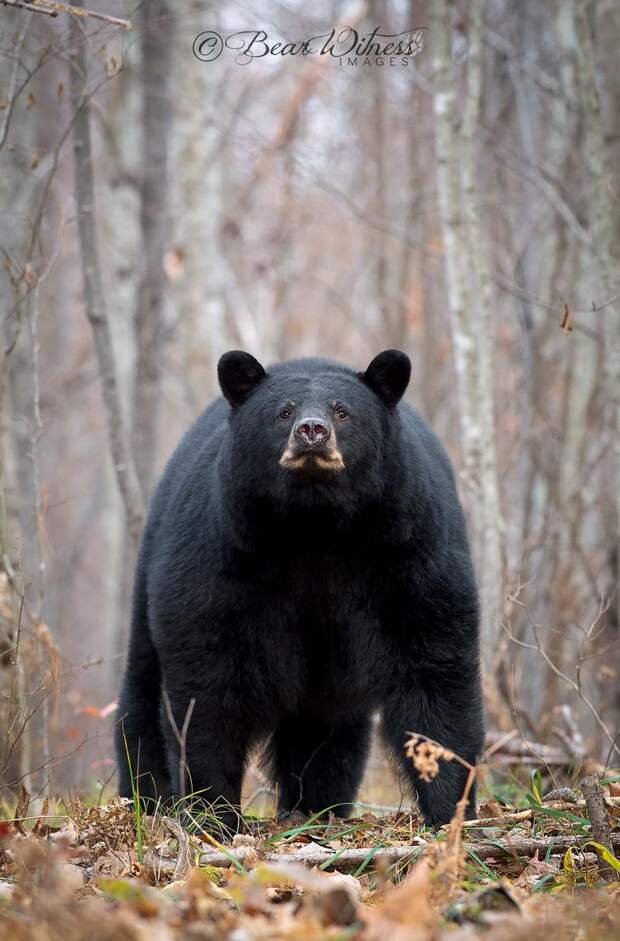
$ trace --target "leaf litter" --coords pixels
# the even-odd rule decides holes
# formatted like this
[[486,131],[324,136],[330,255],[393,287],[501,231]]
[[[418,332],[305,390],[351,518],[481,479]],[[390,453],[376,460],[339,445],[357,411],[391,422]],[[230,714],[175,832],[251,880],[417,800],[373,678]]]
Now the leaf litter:
[[594,841],[584,802],[574,797],[546,800],[534,786],[524,808],[492,800],[480,804],[478,821],[463,821],[463,813],[439,832],[426,829],[418,815],[400,812],[378,817],[368,813],[348,819],[314,817],[296,824],[256,820],[228,845],[187,832],[178,822],[159,814],[140,816],[141,841],[131,803],[119,801],[95,808],[77,800],[65,805],[48,806],[28,817],[26,800],[20,801],[18,816],[0,822],[0,938],[7,941],[227,941],[355,941],[531,941],[532,933],[556,932],[558,938],[609,941],[620,938],[620,882],[605,880],[605,866],[613,873],[620,844],[620,796],[608,786],[605,794],[614,853]]

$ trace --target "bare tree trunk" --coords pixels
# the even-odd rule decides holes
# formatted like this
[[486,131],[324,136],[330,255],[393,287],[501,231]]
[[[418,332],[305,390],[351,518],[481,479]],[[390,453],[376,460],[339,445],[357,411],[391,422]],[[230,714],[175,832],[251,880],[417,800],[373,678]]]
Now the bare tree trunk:
[[577,0],[575,15],[578,71],[583,103],[586,166],[589,170],[591,186],[591,208],[590,225],[592,236],[592,248],[599,275],[601,296],[598,302],[605,304],[602,314],[606,359],[605,358],[610,436],[613,445],[613,506],[615,514],[615,560],[616,624],[620,629],[620,306],[616,295],[619,289],[618,264],[613,255],[613,247],[615,215],[603,132],[600,99],[596,83],[592,29],[589,19],[589,3],[585,0]]
[[[371,68],[368,78],[371,84],[373,132],[372,139],[374,172],[372,200],[372,215],[383,224],[389,216],[387,176],[386,131],[386,96],[384,70],[380,68]],[[389,265],[387,240],[384,232],[379,229],[372,233],[371,240],[374,275],[374,288],[381,332],[390,338],[388,343],[396,345],[398,341],[393,334],[394,308],[390,295]],[[387,14],[385,0],[372,0],[369,4],[369,15],[374,23],[385,23]]]
[[[462,127],[458,125],[456,85],[451,53],[450,0],[440,0],[433,8],[432,32],[435,85],[433,100],[436,125],[437,187],[442,238],[444,249],[457,387],[465,479],[470,493],[474,551],[481,587],[481,650],[485,695],[488,709],[500,727],[509,727],[510,714],[497,682],[498,652],[503,604],[502,525],[499,499],[494,418],[493,326],[490,272],[483,239],[479,211],[479,196],[475,182],[481,82],[481,56],[483,0],[475,0],[470,23],[470,54],[467,92]],[[461,171],[458,141],[463,144],[464,159]]]
[[[11,71],[3,94],[5,106],[0,114],[0,144],[3,170],[0,174],[0,206],[11,207],[13,217],[1,228],[0,247],[5,262],[0,269],[0,304],[3,314],[0,332],[0,432],[4,436],[0,453],[0,570],[5,572],[11,583],[11,641],[15,646],[11,666],[10,690],[7,704],[6,749],[11,748],[11,759],[4,772],[4,780],[20,780],[30,792],[33,787],[31,776],[36,737],[34,722],[22,722],[32,704],[28,697],[33,679],[24,651],[29,645],[21,634],[22,600],[27,593],[37,597],[40,574],[37,546],[37,518],[34,498],[34,467],[30,455],[32,417],[34,408],[32,348],[27,329],[29,302],[27,295],[26,270],[30,260],[28,246],[32,238],[31,221],[35,214],[37,193],[28,174],[28,154],[35,151],[36,125],[23,119],[18,100],[23,65],[22,54],[28,42],[32,13],[3,11],[3,33],[13,51]],[[15,744],[15,735],[20,728],[19,742]]]
[[86,90],[87,65],[83,32],[77,21],[72,21],[72,34],[75,45],[75,55],[70,72],[72,103],[76,115],[73,129],[75,190],[86,312],[92,330],[106,415],[112,458],[125,509],[128,528],[134,543],[138,543],[143,521],[143,502],[137,473],[129,446],[125,420],[121,405],[109,324],[102,286],[95,217],[95,196],[92,157],[89,96]]
[[[135,366],[132,380],[131,443],[143,501],[147,503],[157,468],[158,431],[161,401],[163,322],[165,291],[164,255],[168,238],[169,222],[168,215],[169,193],[168,158],[172,121],[170,78],[174,18],[167,0],[154,0],[143,6],[141,82],[142,116],[142,150],[139,168],[135,168],[135,174],[140,180],[140,222],[141,262],[134,323]],[[129,534],[125,531],[121,537],[116,622],[112,645],[113,655],[126,648],[131,593],[137,546]]]
[[142,74],[143,117],[142,122],[143,146],[143,174],[141,198],[141,223],[143,252],[143,266],[135,321],[136,337],[136,362],[133,401],[132,432],[133,453],[144,498],[148,497],[155,471],[161,378],[161,352],[165,282],[163,262],[168,232],[168,142],[171,132],[172,113],[170,87],[170,67],[174,18],[168,0],[150,0],[143,7]]
[[[215,361],[225,343],[227,331],[224,314],[224,289],[234,289],[234,275],[224,275],[221,245],[225,191],[223,180],[223,161],[230,158],[221,129],[222,109],[218,109],[218,102],[225,90],[212,70],[204,68],[186,53],[184,34],[179,33],[173,65],[175,80],[174,174],[175,220],[175,246],[181,262],[181,272],[173,287],[183,365],[184,397],[188,404],[190,418],[194,418],[216,390]],[[202,0],[187,0],[186,5],[196,25],[196,30],[214,28],[212,8],[207,11]],[[236,209],[230,208],[230,217],[236,220]]]
[[475,409],[477,381],[476,352],[474,344],[466,258],[464,248],[467,236],[462,215],[459,170],[456,139],[457,121],[457,104],[455,79],[451,55],[450,0],[440,0],[432,6],[431,30],[433,49],[433,69],[435,78],[433,100],[436,127],[437,193],[446,272],[447,287],[456,374],[464,469],[467,486],[477,488],[476,466],[479,443],[479,431]]
[[493,641],[500,635],[499,626],[503,615],[504,577],[502,533],[504,529],[499,497],[495,425],[495,383],[494,368],[495,346],[492,289],[487,246],[480,218],[480,193],[476,182],[480,156],[478,149],[482,68],[482,41],[484,0],[472,0],[469,10],[469,47],[466,97],[463,114],[462,140],[463,144],[462,192],[463,208],[467,226],[468,266],[474,280],[475,292],[472,298],[471,314],[476,320],[475,340],[478,352],[476,397],[479,447],[477,472],[482,520],[480,539],[480,574],[482,601],[482,638]]

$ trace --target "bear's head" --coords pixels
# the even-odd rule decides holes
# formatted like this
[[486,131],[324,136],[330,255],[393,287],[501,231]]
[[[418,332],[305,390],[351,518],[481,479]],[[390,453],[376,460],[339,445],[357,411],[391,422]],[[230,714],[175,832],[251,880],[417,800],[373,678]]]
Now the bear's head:
[[305,504],[341,502],[343,494],[359,499],[373,494],[382,484],[381,465],[386,449],[386,439],[392,434],[397,418],[397,406],[409,383],[411,366],[406,354],[398,350],[386,350],[375,357],[364,372],[358,372],[338,363],[321,359],[304,359],[277,364],[266,371],[256,359],[246,352],[232,351],[223,355],[218,364],[218,377],[223,394],[231,406],[231,453],[233,468],[254,493],[281,501]]

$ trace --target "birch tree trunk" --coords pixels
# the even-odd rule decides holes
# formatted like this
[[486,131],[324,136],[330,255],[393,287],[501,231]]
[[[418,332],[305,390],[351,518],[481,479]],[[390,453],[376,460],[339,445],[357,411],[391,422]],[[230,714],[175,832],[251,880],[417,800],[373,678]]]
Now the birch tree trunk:
[[[475,0],[470,8],[468,78],[462,125],[458,124],[456,80],[452,63],[450,18],[452,2],[441,0],[433,6],[432,32],[435,87],[433,102],[436,126],[437,188],[440,221],[445,260],[452,337],[457,380],[457,392],[465,475],[470,497],[474,548],[481,590],[481,650],[487,706],[500,727],[509,725],[510,716],[497,682],[498,652],[503,603],[502,523],[499,498],[494,413],[494,337],[490,270],[481,225],[476,177],[478,155],[476,146],[480,111],[483,0]],[[463,163],[460,167],[459,142],[463,148]]]
[[450,20],[451,0],[439,0],[432,7],[431,26],[434,82],[433,107],[435,118],[436,176],[440,223],[444,252],[448,299],[457,383],[457,390],[465,479],[468,487],[477,488],[476,466],[479,447],[479,428],[475,411],[477,380],[476,352],[474,343],[465,248],[467,234],[461,208],[460,180],[456,146],[457,116],[456,84],[452,62]]
[[[472,391],[475,401],[472,409],[478,426],[477,475],[482,519],[480,530],[480,579],[482,599],[482,623],[481,630],[483,641],[493,643],[492,650],[502,653],[503,645],[496,646],[503,612],[504,586],[503,544],[502,535],[504,529],[499,496],[495,426],[495,380],[494,369],[495,347],[492,288],[487,245],[480,217],[480,194],[477,182],[480,165],[480,155],[477,145],[480,128],[480,105],[482,74],[482,40],[484,0],[472,0],[469,9],[469,53],[467,63],[467,85],[461,138],[463,145],[462,181],[463,186],[462,201],[467,230],[466,237],[469,259],[467,267],[471,273],[474,285],[470,314],[477,322],[471,324],[477,348],[477,383]],[[496,655],[495,666],[500,666]]]

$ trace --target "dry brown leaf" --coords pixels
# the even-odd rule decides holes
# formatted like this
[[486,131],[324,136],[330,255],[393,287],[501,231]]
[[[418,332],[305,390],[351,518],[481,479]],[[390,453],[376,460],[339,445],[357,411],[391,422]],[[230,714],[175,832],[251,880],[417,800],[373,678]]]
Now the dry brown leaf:
[[185,270],[185,252],[179,247],[173,247],[165,253],[163,260],[163,265],[164,271],[168,279],[173,282],[180,280],[184,276]]
[[367,907],[363,910],[362,917],[367,926],[363,941],[426,941],[433,937],[434,929],[438,922],[438,916],[431,904],[431,887],[432,877],[427,861],[421,861],[401,885],[387,890],[384,900],[371,908]]
[[572,314],[567,304],[565,302],[563,316],[560,326],[565,334],[570,334],[573,328],[572,325]]

